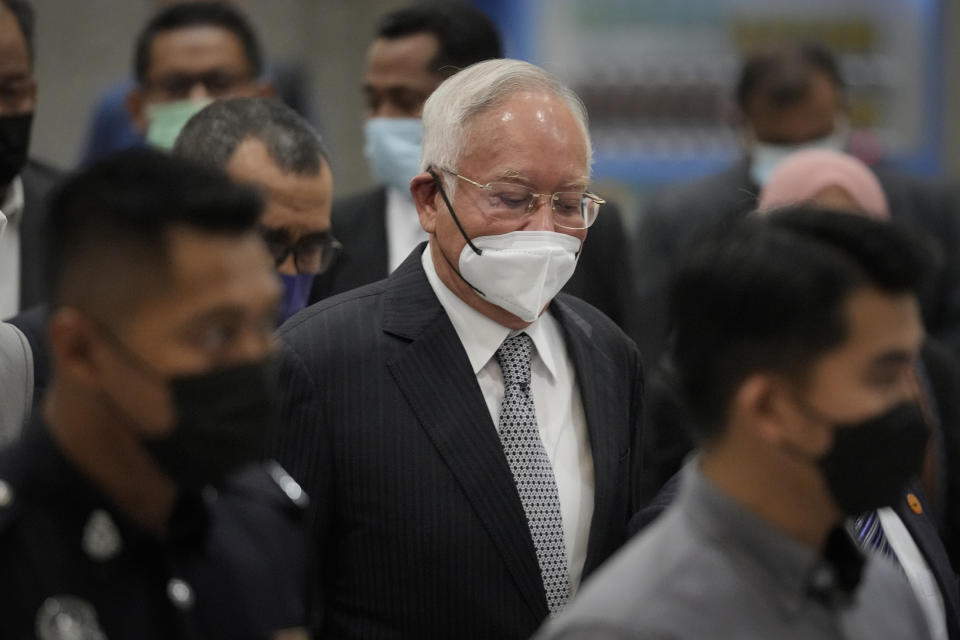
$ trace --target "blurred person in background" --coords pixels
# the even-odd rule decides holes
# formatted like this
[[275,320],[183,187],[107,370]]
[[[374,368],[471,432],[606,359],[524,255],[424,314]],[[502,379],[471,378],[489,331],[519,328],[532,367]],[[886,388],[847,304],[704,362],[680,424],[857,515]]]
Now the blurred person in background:
[[[85,166],[115,151],[141,146],[145,143],[144,132],[132,120],[126,104],[128,94],[138,85],[134,80],[125,80],[107,88],[93,110],[80,160],[80,165]],[[301,65],[297,63],[282,63],[275,61],[267,67],[264,73],[284,102],[306,118],[312,116],[312,101],[306,88]],[[172,5],[206,0],[157,0],[156,5],[158,12]],[[233,5],[227,0],[219,0]]]
[[28,157],[31,128],[37,101],[37,86],[34,76],[35,50],[35,18],[32,6],[27,0],[0,0],[0,208],[6,221],[6,233],[0,236],[0,321],[44,300],[42,266],[45,261],[43,235],[45,212],[44,205],[47,194],[61,174],[52,168]]
[[[367,101],[367,119],[364,126],[365,154],[378,187],[339,199],[333,207],[333,225],[344,247],[343,255],[331,271],[317,279],[312,300],[317,300],[387,277],[419,242],[426,240],[410,191],[410,180],[419,173],[422,132],[421,113],[424,102],[443,80],[475,62],[504,56],[500,37],[496,27],[484,13],[461,0],[417,3],[385,15],[378,25],[376,37],[368,50],[362,87]],[[619,211],[613,203],[606,203],[603,214],[591,229],[591,241],[579,259],[578,269],[563,290],[594,305],[630,333],[634,323],[635,301],[630,254]]]
[[[831,52],[818,44],[787,44],[756,52],[745,59],[734,93],[745,143],[743,157],[724,172],[667,188],[654,196],[640,218],[637,236],[637,285],[640,297],[637,340],[646,362],[655,363],[668,343],[669,328],[666,319],[666,286],[676,261],[691,241],[718,222],[740,218],[756,208],[757,196],[779,162],[790,153],[809,147],[847,150],[851,135],[842,75]],[[960,225],[955,202],[946,192],[878,165],[875,169],[883,188],[892,218],[929,234],[944,255],[945,263],[937,277],[920,296],[928,332],[945,344],[956,357],[960,356]]]
[[[222,2],[198,1],[185,3],[174,3],[156,14],[137,39],[134,67],[138,83],[128,95],[127,106],[133,119],[157,148],[171,149],[180,130],[189,118],[215,98],[250,95],[272,95],[272,87],[259,79],[262,67],[261,51],[252,28],[237,10]],[[46,352],[46,332],[47,308],[36,303],[10,319],[29,340],[34,358],[34,399],[39,402],[49,379],[49,365]],[[0,270],[0,284],[4,280]]]
[[[538,639],[671,638],[912,639],[945,638],[943,612],[939,612],[939,634],[930,636],[926,606],[920,606],[907,578],[887,557],[893,537],[877,533],[877,518],[861,518],[900,500],[907,485],[919,473],[930,434],[914,375],[924,334],[917,296],[926,269],[925,248],[900,227],[856,215],[803,207],[731,222],[701,240],[683,257],[670,289],[670,309],[676,328],[673,350],[679,384],[700,449],[683,468],[678,494],[664,514],[604,567]],[[936,586],[926,583],[922,593],[938,595]]]
[[[934,639],[960,638],[960,604],[955,573],[947,551],[955,546],[957,473],[960,458],[957,454],[957,430],[960,423],[960,375],[955,359],[934,338],[926,336],[915,371],[932,433],[922,474],[912,480],[891,506],[867,515],[877,538],[885,540],[891,556],[902,566],[925,613]],[[758,196],[758,215],[765,215],[779,208],[803,204],[863,215],[881,221],[889,221],[891,215],[880,183],[866,165],[850,155],[827,149],[811,149],[792,153],[779,164]],[[651,375],[648,390],[648,447],[657,442],[658,449],[648,457],[647,478],[661,483],[675,473],[694,446],[693,416],[680,388],[674,357],[669,349]],[[674,476],[630,525],[634,532],[647,526],[675,499],[679,476]],[[940,263],[932,258],[930,268],[935,271]],[[946,531],[941,542],[940,530]]]
[[279,325],[306,306],[315,276],[324,273],[336,260],[341,246],[332,233],[330,217],[333,194],[333,179],[327,152],[319,135],[306,121],[290,108],[275,100],[262,98],[233,98],[216,101],[191,118],[178,137],[173,150],[175,155],[224,171],[235,181],[253,186],[265,196],[266,205],[260,227],[274,260],[284,288],[284,297],[278,320]]
[[306,618],[307,558],[301,527],[302,491],[276,463],[260,464],[263,439],[275,416],[276,379],[272,372],[274,320],[280,293],[272,262],[256,229],[262,206],[255,194],[219,174],[151,150],[136,150],[118,156],[69,180],[51,202],[49,343],[54,366],[49,394],[18,442],[0,452],[0,633],[3,638],[302,638]]
[[262,51],[253,28],[242,14],[227,3],[208,1],[173,4],[157,13],[139,35],[135,46],[134,69],[136,85],[127,96],[126,105],[133,123],[151,145],[169,150],[186,121],[213,100],[227,97],[270,96],[274,94],[274,87],[263,79],[264,65]]

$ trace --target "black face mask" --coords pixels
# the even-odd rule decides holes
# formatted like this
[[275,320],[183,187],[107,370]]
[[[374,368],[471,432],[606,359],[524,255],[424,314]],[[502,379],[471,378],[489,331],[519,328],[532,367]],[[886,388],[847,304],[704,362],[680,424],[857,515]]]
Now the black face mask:
[[219,485],[233,471],[260,458],[262,454],[265,435],[272,429],[275,420],[276,398],[275,376],[272,358],[211,371],[203,374],[175,377],[168,382],[176,417],[175,428],[164,436],[142,440],[145,447],[163,470],[183,489],[195,490],[207,485]]
[[[232,471],[261,458],[265,437],[273,428],[276,419],[277,395],[275,359],[269,356],[260,360],[219,368],[198,374],[166,377],[130,349],[103,323],[95,322],[100,332],[131,367],[158,384],[167,386],[173,403],[174,423],[171,432],[158,436],[141,438],[142,444],[161,469],[183,490],[194,491],[208,485],[220,485]],[[136,422],[136,415],[127,418]],[[120,412],[119,405],[111,402]]]
[[29,112],[25,114],[8,116],[0,116],[0,187],[5,187],[21,172],[26,163],[28,152],[33,113]]
[[913,402],[905,402],[875,416],[854,424],[834,425],[834,447],[817,462],[833,498],[846,515],[853,516],[893,504],[899,499],[908,482],[919,474],[925,454],[929,432],[920,406]]

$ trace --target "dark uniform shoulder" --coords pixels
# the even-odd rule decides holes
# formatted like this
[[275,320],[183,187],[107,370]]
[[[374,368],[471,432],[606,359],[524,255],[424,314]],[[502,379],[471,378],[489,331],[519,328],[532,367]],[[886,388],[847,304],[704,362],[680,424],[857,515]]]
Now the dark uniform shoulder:
[[[8,481],[0,477],[0,539],[2,539],[8,530],[14,526],[19,516],[18,500],[16,500],[16,493],[12,484]],[[0,469],[1,474],[3,469]]]
[[22,487],[26,479],[24,466],[19,451],[21,447],[17,442],[0,450],[0,540],[7,534],[7,532],[15,526],[22,512],[21,503]]

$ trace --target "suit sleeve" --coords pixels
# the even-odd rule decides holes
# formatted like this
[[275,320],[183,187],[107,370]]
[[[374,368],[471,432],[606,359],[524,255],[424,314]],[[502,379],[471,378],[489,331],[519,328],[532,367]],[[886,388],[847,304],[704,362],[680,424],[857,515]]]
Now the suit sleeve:
[[630,484],[631,490],[628,502],[629,511],[627,518],[631,517],[641,505],[641,491],[645,470],[645,462],[643,453],[646,446],[645,437],[644,408],[644,399],[645,377],[642,358],[634,349],[635,356],[631,390],[631,448],[632,452],[630,474]]
[[332,474],[332,449],[326,431],[320,404],[320,396],[316,381],[301,356],[288,344],[283,344],[279,363],[280,405],[280,420],[268,443],[268,456],[276,459],[305,490],[310,500],[307,516],[311,542],[309,564],[316,572],[315,579],[311,580],[311,595],[308,605],[312,628],[319,629],[322,621],[324,597],[324,552],[331,519],[330,514],[329,485]]
[[642,215],[638,225],[636,239],[636,258],[634,262],[637,304],[635,316],[633,320],[635,328],[630,332],[637,343],[645,362],[652,367],[659,358],[664,349],[668,334],[667,303],[666,299],[669,280],[677,250],[678,235],[668,193],[654,200]]

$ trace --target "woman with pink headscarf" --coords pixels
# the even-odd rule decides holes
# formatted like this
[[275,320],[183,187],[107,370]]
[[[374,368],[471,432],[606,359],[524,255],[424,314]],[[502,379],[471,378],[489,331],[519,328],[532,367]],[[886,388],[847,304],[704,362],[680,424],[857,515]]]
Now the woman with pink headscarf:
[[764,213],[777,208],[801,203],[814,204],[824,208],[862,214],[875,219],[888,220],[890,215],[886,197],[878,180],[868,167],[855,157],[831,149],[808,149],[791,154],[779,164],[760,193],[758,199],[758,212]]

